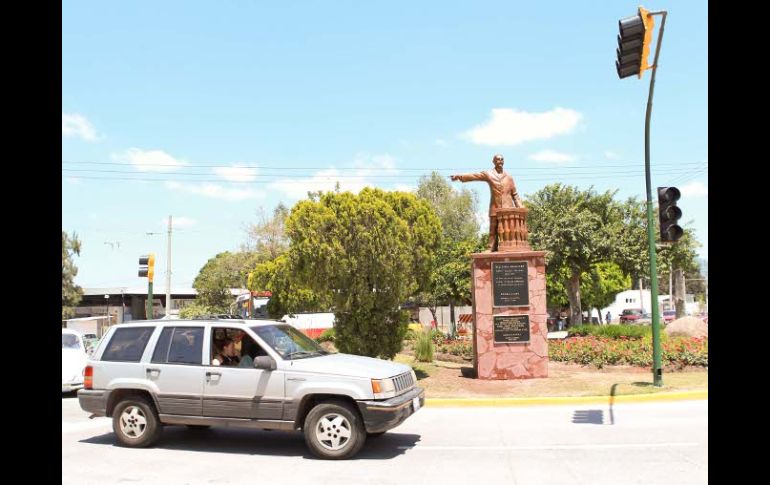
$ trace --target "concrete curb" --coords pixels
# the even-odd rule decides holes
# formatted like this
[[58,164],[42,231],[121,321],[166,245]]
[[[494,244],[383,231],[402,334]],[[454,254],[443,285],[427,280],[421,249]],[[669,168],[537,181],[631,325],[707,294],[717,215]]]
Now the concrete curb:
[[425,407],[502,407],[544,405],[589,404],[606,404],[636,402],[658,402],[688,400],[699,400],[708,399],[708,390],[703,391],[688,391],[678,392],[609,396],[547,397],[519,398],[426,398]]

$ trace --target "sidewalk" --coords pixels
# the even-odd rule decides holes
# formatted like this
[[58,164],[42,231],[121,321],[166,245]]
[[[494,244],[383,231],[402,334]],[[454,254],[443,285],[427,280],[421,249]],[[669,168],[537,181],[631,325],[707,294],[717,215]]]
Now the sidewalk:
[[612,396],[586,396],[564,397],[537,397],[515,398],[426,398],[425,406],[430,407],[500,407],[544,405],[591,404],[607,404],[637,402],[654,402],[708,399],[708,390],[703,391],[689,391],[662,393]]

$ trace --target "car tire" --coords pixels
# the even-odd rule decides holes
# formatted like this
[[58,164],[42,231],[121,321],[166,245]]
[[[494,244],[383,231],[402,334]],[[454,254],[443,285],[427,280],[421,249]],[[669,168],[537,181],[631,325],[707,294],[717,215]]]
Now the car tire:
[[367,438],[377,438],[385,434],[386,432],[387,431],[383,431],[381,432],[371,433],[367,433]]
[[162,426],[157,415],[154,405],[144,398],[137,396],[128,398],[118,403],[113,412],[113,430],[120,444],[127,447],[148,447],[155,443],[160,437],[162,430]]
[[303,429],[306,443],[311,452],[319,458],[336,460],[350,458],[359,452],[367,437],[361,418],[357,410],[350,404],[339,401],[333,402],[323,402],[313,407],[305,418]]

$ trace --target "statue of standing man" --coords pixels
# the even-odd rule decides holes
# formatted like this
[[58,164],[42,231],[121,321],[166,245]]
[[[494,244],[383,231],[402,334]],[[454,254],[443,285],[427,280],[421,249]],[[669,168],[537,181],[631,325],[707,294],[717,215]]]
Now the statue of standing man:
[[492,252],[496,251],[497,233],[497,224],[496,209],[500,208],[523,207],[523,205],[516,188],[513,178],[507,173],[503,171],[504,159],[501,154],[496,154],[493,158],[494,169],[472,174],[452,175],[450,180],[463,182],[478,181],[483,181],[487,182],[490,188],[490,193],[489,216],[490,220],[489,233],[489,251]]

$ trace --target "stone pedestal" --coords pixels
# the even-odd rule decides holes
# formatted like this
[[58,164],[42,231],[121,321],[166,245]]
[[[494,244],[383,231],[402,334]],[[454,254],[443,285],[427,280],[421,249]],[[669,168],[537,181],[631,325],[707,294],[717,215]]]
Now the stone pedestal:
[[[548,356],[545,272],[545,251],[515,250],[514,251],[477,253],[472,255],[472,286],[474,325],[473,338],[474,364],[477,379],[515,379],[548,377]],[[493,284],[493,262],[497,273],[495,286]],[[497,319],[497,333],[495,325],[495,317],[510,317]],[[493,293],[493,288],[497,294],[497,299]],[[526,325],[528,319],[528,336]]]

